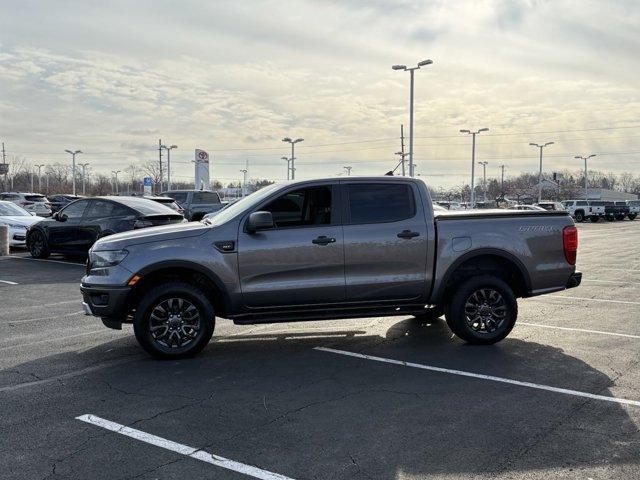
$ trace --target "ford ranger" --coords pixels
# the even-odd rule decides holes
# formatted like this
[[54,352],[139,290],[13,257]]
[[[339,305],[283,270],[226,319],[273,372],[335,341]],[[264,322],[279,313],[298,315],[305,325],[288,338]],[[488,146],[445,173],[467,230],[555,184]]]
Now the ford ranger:
[[216,316],[244,324],[401,315],[434,320],[444,314],[452,333],[471,344],[491,344],[506,338],[516,323],[518,299],[562,290],[580,285],[581,273],[576,271],[577,230],[568,212],[493,210],[434,212],[428,188],[422,180],[388,176],[301,181],[268,186],[226,208],[210,220],[116,234],[98,240],[91,249],[81,287],[85,313],[99,317],[107,327],[119,329],[123,323],[133,323],[134,334],[142,347],[154,357],[173,358],[193,355],[205,347],[213,334]]

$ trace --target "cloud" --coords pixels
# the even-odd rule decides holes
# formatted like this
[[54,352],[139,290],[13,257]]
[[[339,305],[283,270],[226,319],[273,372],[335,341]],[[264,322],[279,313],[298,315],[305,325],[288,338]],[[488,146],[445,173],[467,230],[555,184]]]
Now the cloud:
[[[337,174],[345,163],[354,164],[353,173],[379,173],[393,167],[401,122],[407,131],[408,73],[391,71],[390,65],[434,58],[435,64],[416,72],[416,160],[422,173],[451,174],[437,177],[437,182],[460,183],[466,179],[458,173],[468,169],[469,139],[457,135],[459,128],[491,127],[490,135],[479,138],[477,154],[496,164],[509,163],[511,172],[535,168],[535,156],[527,142],[553,139],[558,157],[549,156],[549,168],[573,167],[574,153],[640,151],[637,136],[627,129],[561,133],[593,127],[623,127],[640,123],[639,65],[636,58],[640,43],[640,7],[633,2],[560,1],[386,2],[219,2],[211,3],[203,0],[177,5],[171,2],[112,2],[108,6],[87,2],[65,2],[53,14],[47,2],[9,4],[0,20],[3,42],[0,46],[0,130],[13,151],[46,161],[72,145],[95,154],[104,170],[154,154],[158,137],[180,147],[171,155],[180,174],[189,176],[194,147],[210,149],[220,164],[216,171],[233,178],[248,157],[253,176],[281,178],[285,172],[280,157],[289,151],[280,140],[285,135],[300,136],[298,176]],[[631,170],[640,156],[598,156],[602,169]]]

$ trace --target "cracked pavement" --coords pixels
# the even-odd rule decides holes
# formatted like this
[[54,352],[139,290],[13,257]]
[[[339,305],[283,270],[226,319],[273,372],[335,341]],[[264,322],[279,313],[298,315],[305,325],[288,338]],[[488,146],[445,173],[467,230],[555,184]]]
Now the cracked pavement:
[[[198,358],[176,361],[153,361],[138,348],[129,325],[119,332],[102,328],[99,320],[77,314],[80,304],[78,285],[83,266],[10,259],[0,259],[0,277],[16,281],[19,285],[0,285],[0,321],[4,334],[0,339],[0,431],[0,479],[240,479],[248,477],[75,420],[77,416],[89,413],[157,436],[296,479],[531,479],[535,478],[620,479],[640,478],[640,407],[624,405],[346,357],[312,349],[319,346],[640,401],[640,339],[518,325],[506,340],[492,347],[470,347],[451,335],[444,321],[425,325],[407,316],[239,327],[219,319],[213,341]],[[527,323],[640,335],[640,260],[636,252],[640,221],[579,225],[581,240],[578,263],[585,280],[580,288],[550,296],[521,300],[519,320]],[[630,302],[625,304],[558,298],[562,296]]]

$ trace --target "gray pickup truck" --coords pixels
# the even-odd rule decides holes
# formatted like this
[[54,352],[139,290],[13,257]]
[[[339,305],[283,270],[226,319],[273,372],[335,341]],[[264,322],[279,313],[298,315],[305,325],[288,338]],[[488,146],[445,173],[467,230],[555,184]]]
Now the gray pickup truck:
[[210,220],[116,234],[98,240],[91,249],[81,286],[86,314],[100,317],[107,327],[119,329],[123,323],[133,323],[135,335],[143,348],[156,357],[173,358],[193,355],[206,346],[212,336],[216,316],[244,324],[401,315],[433,320],[444,314],[450,329],[467,343],[492,344],[508,336],[517,318],[517,299],[554,292],[580,285],[581,275],[575,268],[578,238],[572,218],[565,212],[494,210],[434,212],[427,186],[420,180],[402,177],[329,178],[271,185],[231,205]]

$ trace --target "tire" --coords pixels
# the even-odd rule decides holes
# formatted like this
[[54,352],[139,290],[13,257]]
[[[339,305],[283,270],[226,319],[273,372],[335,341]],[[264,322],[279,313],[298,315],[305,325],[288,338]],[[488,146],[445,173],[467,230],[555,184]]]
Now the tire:
[[581,211],[577,211],[575,214],[575,218],[576,222],[581,223],[584,221],[585,217],[583,212]]
[[28,242],[29,252],[33,258],[44,259],[49,257],[50,251],[48,246],[47,241],[43,233],[38,230],[36,230],[29,235]]
[[591,216],[593,217],[590,217],[591,222],[593,223],[597,223],[599,221],[599,217],[595,216]]
[[[213,305],[204,292],[197,287],[186,283],[168,283],[149,290],[143,297],[136,309],[133,321],[135,336],[142,348],[153,357],[165,359],[173,359],[190,357],[200,352],[209,342],[213,333],[215,325],[215,317]],[[152,326],[158,334],[152,333]]]
[[[483,345],[493,344],[505,338],[512,330],[516,322],[518,309],[517,302],[512,290],[503,280],[491,275],[485,275],[470,278],[459,284],[451,297],[446,309],[446,317],[447,323],[453,333],[470,344]],[[485,313],[479,321],[475,321],[469,314],[477,304],[476,313],[481,309]]]
[[637,216],[637,214],[635,213],[632,213],[628,214],[628,216],[629,220],[634,221]]
[[616,220],[620,221],[624,220],[625,216],[626,215],[616,215],[615,218]]
[[611,222],[614,221],[615,217],[614,219],[614,216],[607,216],[605,217],[607,221]]
[[444,315],[444,308],[441,306],[436,306],[432,308],[425,309],[423,313],[418,314],[414,315],[415,319],[421,322],[432,323],[438,321],[440,317]]

